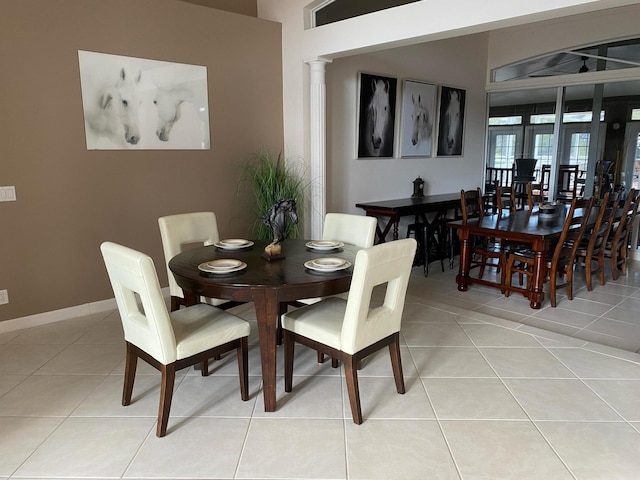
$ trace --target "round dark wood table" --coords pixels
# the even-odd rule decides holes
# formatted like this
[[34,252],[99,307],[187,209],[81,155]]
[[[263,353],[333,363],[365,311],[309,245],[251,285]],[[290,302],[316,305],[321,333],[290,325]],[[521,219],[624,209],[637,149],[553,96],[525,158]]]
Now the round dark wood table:
[[[213,246],[200,247],[185,251],[170,260],[169,267],[183,292],[188,305],[197,303],[200,296],[212,297],[241,302],[253,302],[256,310],[262,367],[264,406],[267,412],[276,411],[276,390],[277,328],[280,315],[286,311],[287,303],[307,298],[321,297],[349,291],[355,258],[359,247],[347,244],[337,250],[317,251],[306,248],[306,240],[288,239],[282,243],[283,259],[268,261],[261,256],[268,241],[256,241],[251,248],[240,250],[223,250]],[[222,274],[204,273],[197,268],[199,264],[218,259],[236,259],[246,263],[248,268],[237,272]],[[324,257],[339,257],[352,263],[349,268],[333,272],[318,272],[305,268],[306,261]]]

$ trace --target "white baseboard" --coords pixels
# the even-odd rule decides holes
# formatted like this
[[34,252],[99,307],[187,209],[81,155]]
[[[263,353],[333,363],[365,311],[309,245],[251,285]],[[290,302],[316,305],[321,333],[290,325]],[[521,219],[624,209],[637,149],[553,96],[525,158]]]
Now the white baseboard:
[[[0,322],[0,334],[22,329],[34,327],[69,319],[84,316],[95,313],[109,311],[118,309],[114,298],[104,300],[66,308],[58,310],[41,313],[4,321]],[[164,297],[170,297],[169,287],[162,288]]]

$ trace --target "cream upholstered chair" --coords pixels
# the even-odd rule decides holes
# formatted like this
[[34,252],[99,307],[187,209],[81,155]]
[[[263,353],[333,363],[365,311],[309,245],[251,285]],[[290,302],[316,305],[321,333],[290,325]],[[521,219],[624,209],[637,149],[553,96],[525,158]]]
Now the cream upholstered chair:
[[[216,217],[213,212],[195,212],[161,217],[158,219],[166,264],[171,298],[171,311],[179,310],[180,306],[185,304],[182,290],[176,282],[172,272],[168,268],[169,261],[184,250],[185,245],[196,244],[211,245],[219,241],[219,236]],[[226,300],[202,297],[199,301],[216,306],[230,306]]]
[[[357,246],[363,248],[370,248],[374,243],[377,224],[377,217],[339,213],[327,213],[325,216],[322,239],[327,240],[339,241]],[[320,300],[320,298],[303,299],[300,304],[311,304]],[[317,358],[319,363],[324,363],[324,354],[318,352]],[[334,368],[338,366],[338,361],[334,357],[332,364]],[[344,293],[336,296],[346,299],[348,294]]]
[[[357,372],[357,365],[361,359],[386,346],[389,348],[397,392],[403,394],[405,390],[400,354],[399,335],[406,291],[417,246],[415,239],[410,238],[384,243],[357,252],[348,300],[336,297],[330,297],[283,315],[282,326],[284,335],[285,391],[292,391],[294,342],[300,343],[343,361],[353,420],[356,424],[362,423]],[[387,287],[382,305],[372,305],[372,295],[374,288],[383,285]]]
[[323,230],[323,240],[333,240],[351,244],[363,248],[368,248],[373,246],[376,231],[377,221],[376,217],[339,213],[326,213]]
[[250,332],[250,323],[210,305],[199,304],[169,313],[162,294],[153,260],[145,254],[111,242],[105,242],[100,247],[115,296],[123,327],[126,346],[126,357],[122,405],[130,405],[138,358],[141,358],[161,372],[162,376],[156,435],[162,438],[166,433],[173,392],[176,371],[200,363],[202,368],[202,376],[208,375],[207,359],[232,350],[237,350],[241,397],[243,401],[248,399],[248,336]]

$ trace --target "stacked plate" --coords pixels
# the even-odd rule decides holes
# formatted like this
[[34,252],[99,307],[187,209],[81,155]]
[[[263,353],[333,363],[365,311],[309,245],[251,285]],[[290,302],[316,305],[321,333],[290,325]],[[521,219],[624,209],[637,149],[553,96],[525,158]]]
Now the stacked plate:
[[326,240],[320,240],[316,241],[310,241],[305,244],[307,248],[315,250],[323,251],[330,250],[334,250],[344,246],[343,242],[334,241]]
[[225,239],[214,243],[215,246],[221,249],[230,250],[237,250],[241,249],[248,248],[254,245],[254,242],[244,239]]
[[306,268],[316,271],[327,272],[332,272],[342,270],[347,268],[351,266],[351,263],[343,259],[335,257],[326,257],[322,258],[314,259],[308,261],[304,264]]
[[233,259],[219,259],[211,261],[202,263],[198,266],[198,270],[208,273],[223,274],[235,272],[242,270],[247,267],[246,263],[239,260]]

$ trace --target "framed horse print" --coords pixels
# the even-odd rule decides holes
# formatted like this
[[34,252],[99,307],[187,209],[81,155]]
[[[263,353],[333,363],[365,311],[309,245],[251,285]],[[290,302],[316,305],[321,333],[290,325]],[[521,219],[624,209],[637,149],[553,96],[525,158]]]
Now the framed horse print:
[[207,70],[205,66],[191,65],[78,50],[78,57],[87,150],[155,149],[210,150],[209,118]]
[[433,132],[435,124],[435,111],[437,89],[436,85],[418,81],[403,80],[400,146],[400,157],[431,157],[433,146]]
[[439,117],[438,125],[437,156],[461,156],[463,149],[463,136],[466,92],[464,89],[442,86],[440,90]]
[[397,78],[361,73],[359,79],[358,137],[358,158],[393,157],[394,151],[394,133]]

